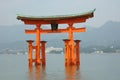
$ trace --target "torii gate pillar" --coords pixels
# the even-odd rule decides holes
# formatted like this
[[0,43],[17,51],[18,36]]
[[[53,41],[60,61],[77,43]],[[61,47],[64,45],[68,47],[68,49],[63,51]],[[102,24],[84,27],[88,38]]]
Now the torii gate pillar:
[[[46,65],[46,58],[45,57],[46,55],[45,55],[45,43],[46,43],[46,41],[39,41],[39,43],[41,43],[41,46],[39,46],[40,44],[39,45],[33,46],[33,44],[32,44],[34,42],[33,40],[27,40],[27,43],[28,43],[28,61],[29,61],[29,67],[32,67],[32,63],[35,62],[35,65],[39,65],[42,64],[44,66]],[[35,52],[34,55],[33,55],[33,49],[35,49]],[[38,52],[38,50],[41,50],[41,53],[40,52]],[[39,46],[39,49],[37,49],[37,46]],[[41,55],[41,58],[40,58],[40,55]],[[34,56],[34,59],[33,59],[33,56]],[[41,47],[41,48],[40,48]],[[38,56],[39,55],[39,56]]]
[[36,24],[36,65],[40,64],[41,60],[40,59],[40,26],[42,25]]
[[75,49],[76,52],[76,65],[80,65],[80,44],[81,40],[75,40],[76,45],[75,46],[76,51]]
[[32,55],[33,48],[32,43],[35,41],[32,40],[27,40],[28,46],[28,56],[29,66],[33,66],[32,65],[33,60]]
[[[71,42],[70,42],[70,39],[64,39],[63,41],[64,41],[65,47],[64,47],[65,66],[67,66],[67,65],[78,65],[79,66],[80,65],[80,46],[79,46],[80,40],[74,40],[75,43],[77,44],[74,45],[74,42],[73,45],[70,44]],[[72,49],[74,47],[74,49]],[[73,50],[73,51],[72,51]],[[73,52],[73,53],[72,53]]]
[[70,55],[69,52],[70,54],[69,50],[70,52],[69,43],[70,40],[69,39],[65,39],[63,40],[65,45],[64,50],[64,55],[65,61],[65,65],[68,65],[69,64],[69,60],[71,60],[69,58],[71,57],[69,57]]
[[70,50],[69,53],[71,57],[70,58],[70,65],[74,65],[75,63],[75,57],[74,48],[74,44],[73,31],[73,27],[74,29],[73,24],[72,22],[70,25],[69,23],[69,33],[68,33],[70,41],[69,42],[70,49],[68,50]]
[[45,55],[46,57],[45,52],[45,45],[46,41],[41,41],[41,45],[42,57],[41,62],[42,60],[42,65],[46,65],[46,59]]

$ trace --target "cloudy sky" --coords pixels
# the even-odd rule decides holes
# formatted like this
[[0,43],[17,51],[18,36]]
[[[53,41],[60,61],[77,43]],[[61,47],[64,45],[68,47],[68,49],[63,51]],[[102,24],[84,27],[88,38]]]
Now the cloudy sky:
[[114,21],[119,21],[120,23],[120,8],[119,10],[120,4],[120,0],[0,0],[0,25],[12,25],[23,24],[22,22],[17,20],[16,18],[17,16],[16,14],[30,15],[37,16],[55,15],[60,15],[73,14],[87,12],[91,10],[96,9],[94,18],[87,20],[86,24],[94,27],[98,27],[102,25],[106,22],[111,20]]

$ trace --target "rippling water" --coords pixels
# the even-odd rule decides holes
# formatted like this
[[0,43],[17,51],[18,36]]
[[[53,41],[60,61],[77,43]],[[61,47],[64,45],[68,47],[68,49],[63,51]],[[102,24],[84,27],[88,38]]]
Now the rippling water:
[[36,66],[28,67],[27,56],[28,55],[21,55],[5,54],[1,54],[0,57],[0,80],[120,80],[120,54],[113,53],[111,54],[81,54],[81,63],[80,67],[75,66],[69,67],[65,67],[64,64],[64,55],[62,54],[47,54],[47,63],[46,67],[42,66]]

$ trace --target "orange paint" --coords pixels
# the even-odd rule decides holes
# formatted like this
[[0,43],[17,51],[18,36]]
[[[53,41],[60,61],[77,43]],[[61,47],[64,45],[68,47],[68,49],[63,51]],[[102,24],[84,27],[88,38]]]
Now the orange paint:
[[76,52],[76,65],[80,65],[80,45],[79,47],[80,40],[75,40],[76,45],[75,46],[76,51],[75,49]]
[[[35,62],[36,65],[39,65],[41,63],[37,61],[43,60],[41,62],[43,66],[46,64],[45,51],[45,45],[46,41],[41,41],[41,49],[39,45],[39,50],[40,48],[42,52],[41,55],[42,55],[40,60],[40,51],[38,54],[38,50],[36,46],[38,45],[34,46],[31,44],[35,41],[31,40],[27,40],[28,44],[28,55],[29,67],[32,67],[32,62]],[[33,50],[34,48],[36,50],[34,54],[35,54],[34,57],[35,55],[35,59],[33,59],[33,54],[32,56]]]
[[[29,52],[28,50],[29,56],[28,54],[29,62],[35,62],[36,65],[40,65],[42,63],[44,66],[46,62],[45,55],[45,42],[41,42],[40,44],[40,36],[41,34],[56,33],[68,33],[68,39],[66,40],[64,40],[65,48],[65,65],[76,65],[80,64],[80,53],[79,55],[80,51],[79,48],[80,48],[79,44],[79,40],[76,40],[74,44],[74,40],[73,33],[76,32],[85,32],[85,28],[76,28],[72,25],[75,23],[79,23],[87,21],[85,20],[92,17],[93,17],[93,13],[95,10],[89,12],[88,13],[75,15],[65,16],[45,17],[33,17],[23,16],[19,16],[16,18],[24,22],[25,24],[34,25],[36,26],[36,28],[32,30],[25,30],[25,33],[28,34],[36,34],[36,45],[34,46],[32,46],[32,42],[31,41],[27,41],[29,46],[28,45],[29,49]],[[53,25],[52,29],[53,28],[56,30],[50,29],[43,29],[39,27],[44,24],[51,24]],[[59,24],[68,24],[68,27],[65,29],[61,29],[57,28]],[[35,51],[35,59],[32,59],[32,49],[35,49],[36,53]],[[42,58],[42,59],[39,58],[43,57]],[[76,46],[75,44],[76,42]],[[43,53],[40,53],[41,52]]]
[[46,57],[45,52],[45,45],[46,41],[41,41],[41,44],[42,48],[41,46],[42,56],[42,65],[46,65],[46,59],[45,55]]
[[[26,30],[25,32],[28,34],[34,34],[32,33],[36,34],[36,46],[32,46],[32,45],[31,43],[31,48],[29,46],[30,52],[29,51],[30,55],[32,53],[31,50],[32,49],[35,49],[36,51],[35,55],[35,59],[32,61],[34,61],[36,65],[38,65],[42,63],[44,65],[46,64],[45,53],[45,41],[41,41],[41,44],[40,41],[40,34],[45,33],[63,33],[67,32],[68,34],[68,39],[66,39],[64,40],[65,46],[65,65],[76,65],[80,63],[79,57],[76,58],[76,55],[79,56],[79,45],[78,41],[74,41],[76,42],[76,48],[74,47],[75,45],[74,43],[73,32],[85,32],[85,28],[78,28],[78,29],[73,27],[73,23],[71,23],[66,29],[62,29],[54,30],[55,31],[51,30],[45,30],[40,28],[40,24],[36,24],[36,29],[34,30]],[[40,59],[40,54],[41,54],[42,59]],[[42,53],[40,53],[40,51],[41,50]],[[76,49],[76,53],[75,51]]]
[[34,64],[39,65],[41,61],[40,60],[40,24],[36,24],[36,63]]
[[69,29],[69,34],[68,32],[70,41],[69,43],[70,51],[70,55],[69,53],[70,57],[70,65],[74,65],[75,63],[75,59],[74,46],[73,33],[72,29],[73,30],[74,29],[73,24],[74,23],[69,24],[68,31]]
[[70,48],[69,47],[69,41],[71,40],[67,39],[65,39],[63,40],[65,45],[64,49],[64,53],[65,63],[66,67],[69,63],[70,58],[69,55]]
[[32,66],[32,60],[33,62],[32,54],[32,49],[33,51],[32,47],[32,43],[35,41],[31,40],[27,40],[28,44],[28,56],[29,66]]

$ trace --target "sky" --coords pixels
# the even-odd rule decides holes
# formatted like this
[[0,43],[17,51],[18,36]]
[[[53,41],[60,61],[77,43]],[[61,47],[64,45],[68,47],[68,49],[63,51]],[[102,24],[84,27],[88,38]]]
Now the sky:
[[115,21],[120,22],[120,8],[119,10],[120,4],[120,0],[0,0],[0,25],[16,25],[23,24],[22,22],[16,19],[18,13],[19,14],[25,15],[40,16],[44,16],[57,15],[61,15],[74,14],[87,12],[91,10],[96,9],[96,11],[94,13],[94,17],[90,19],[89,18],[85,24],[90,26],[97,27],[98,27],[104,24],[105,22],[110,21]]

